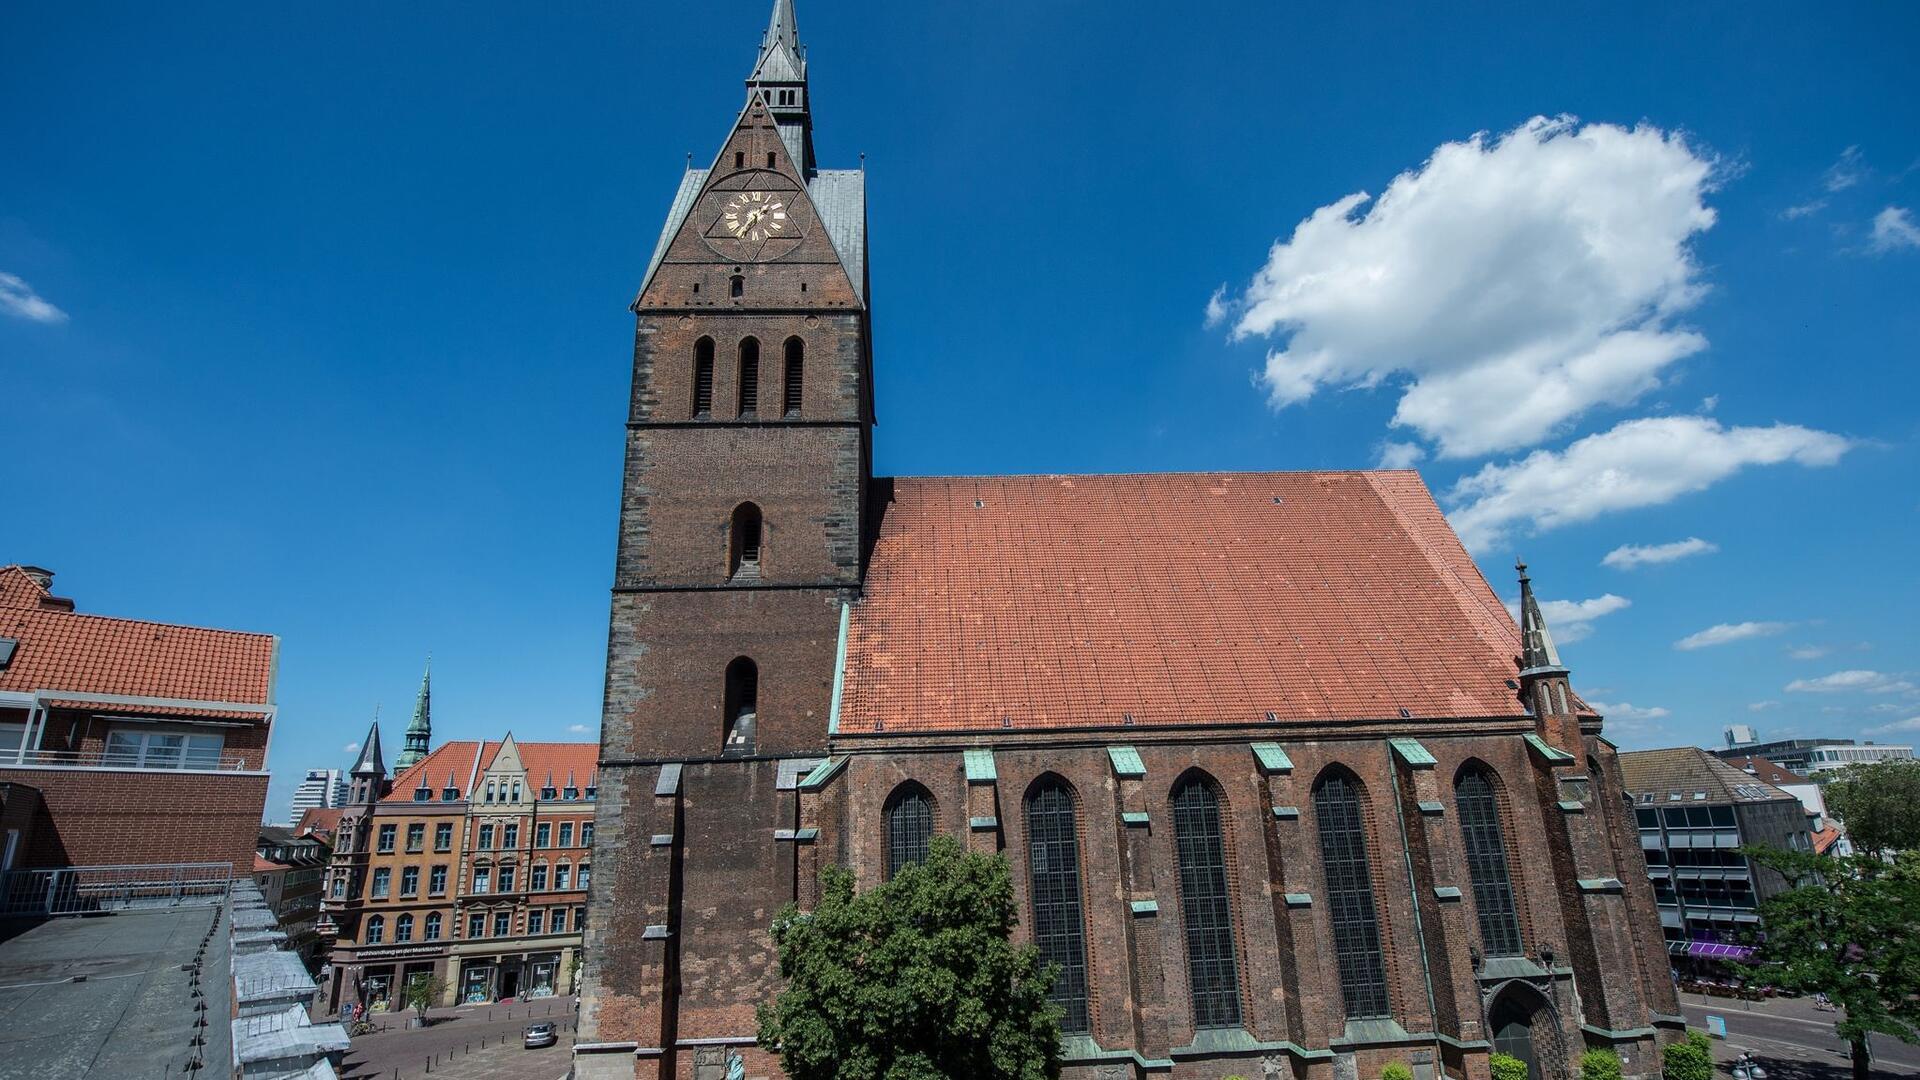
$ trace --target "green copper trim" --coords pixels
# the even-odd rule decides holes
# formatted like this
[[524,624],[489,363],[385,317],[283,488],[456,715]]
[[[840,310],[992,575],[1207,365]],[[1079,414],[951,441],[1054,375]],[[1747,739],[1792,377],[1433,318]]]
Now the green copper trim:
[[1529,747],[1551,766],[1558,766],[1574,763],[1575,757],[1549,744],[1536,733],[1526,733],[1523,737]]
[[1610,878],[1601,878],[1599,879],[1577,879],[1577,887],[1584,892],[1611,893],[1623,892],[1624,886],[1620,879]]
[[1564,800],[1557,803],[1559,809],[1568,813],[1583,813],[1585,809],[1584,804],[1576,800]]
[[976,816],[969,819],[969,827],[975,831],[990,831],[999,829],[999,823],[997,817],[991,816]]
[[1296,908],[1312,906],[1312,897],[1310,893],[1299,892],[1301,893],[1284,893],[1284,899],[1287,906]]
[[1137,779],[1144,778],[1146,774],[1145,766],[1136,749],[1131,746],[1116,746],[1108,748],[1111,764],[1116,777]]
[[1417,803],[1417,807],[1420,812],[1427,815],[1443,815],[1445,808],[1444,803],[1437,801],[1422,801]]
[[798,788],[803,791],[815,791],[823,787],[847,765],[848,757],[826,759],[799,782]]
[[1135,916],[1146,916],[1157,915],[1159,911],[1157,900],[1151,899],[1131,901],[1130,907],[1132,912]]
[[1149,814],[1145,812],[1123,812],[1120,817],[1124,825],[1131,827],[1149,826]]
[[1433,892],[1438,899],[1445,901],[1457,901],[1462,899],[1462,891],[1459,887],[1449,886],[1435,886]]
[[1407,737],[1398,737],[1387,740],[1393,750],[1410,768],[1421,769],[1434,768],[1438,762],[1423,745],[1415,739]]
[[1271,808],[1272,816],[1278,820],[1294,820],[1299,818],[1300,812],[1298,806],[1276,805]]
[[1279,743],[1267,741],[1251,744],[1251,749],[1263,774],[1268,775],[1279,773],[1292,773],[1294,764]]
[[968,748],[963,751],[963,762],[966,780],[970,784],[991,784],[997,782],[997,773],[993,752],[990,748]]
[[829,736],[837,734],[841,709],[846,659],[848,632],[850,620],[850,603],[843,601],[840,616],[835,664],[835,670],[827,732]]

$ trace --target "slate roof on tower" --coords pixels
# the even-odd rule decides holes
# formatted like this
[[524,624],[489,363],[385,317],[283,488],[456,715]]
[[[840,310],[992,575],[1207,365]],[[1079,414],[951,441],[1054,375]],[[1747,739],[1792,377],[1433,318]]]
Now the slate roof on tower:
[[1516,627],[1414,472],[1287,472],[895,479],[861,599],[850,608],[838,734],[1140,726],[1522,718],[1526,715],[1512,686],[1522,646]]
[[0,690],[27,692],[46,691],[49,703],[59,707],[98,708],[100,703],[59,697],[59,692],[256,706],[237,710],[163,704],[117,705],[118,710],[155,715],[184,715],[259,720],[271,709],[277,642],[275,636],[77,613],[70,601],[55,596],[21,565],[0,566],[0,638],[17,642],[0,673]]

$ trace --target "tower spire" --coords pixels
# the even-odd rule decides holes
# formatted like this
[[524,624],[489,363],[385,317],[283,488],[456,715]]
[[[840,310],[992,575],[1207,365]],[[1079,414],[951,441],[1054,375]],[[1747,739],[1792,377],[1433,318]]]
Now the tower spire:
[[811,177],[815,169],[811,138],[811,126],[805,51],[799,40],[793,0],[775,0],[768,27],[763,37],[755,66],[746,83],[751,93],[760,97],[772,115],[789,153],[806,177]]
[[404,770],[427,756],[430,750],[431,730],[431,657],[429,653],[416,699],[416,704],[412,719],[405,733],[403,751],[396,757],[395,770]]
[[1520,607],[1520,625],[1523,646],[1522,661],[1523,673],[1553,669],[1564,670],[1551,634],[1541,612],[1524,562],[1516,561],[1521,592]]

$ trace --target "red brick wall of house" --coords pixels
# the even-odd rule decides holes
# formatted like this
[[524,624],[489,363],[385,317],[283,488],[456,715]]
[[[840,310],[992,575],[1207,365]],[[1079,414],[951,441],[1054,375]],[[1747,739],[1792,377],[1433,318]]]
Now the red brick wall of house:
[[21,866],[63,866],[199,862],[230,862],[241,875],[251,870],[268,783],[267,775],[73,769],[6,769],[0,778],[39,789],[44,808]]

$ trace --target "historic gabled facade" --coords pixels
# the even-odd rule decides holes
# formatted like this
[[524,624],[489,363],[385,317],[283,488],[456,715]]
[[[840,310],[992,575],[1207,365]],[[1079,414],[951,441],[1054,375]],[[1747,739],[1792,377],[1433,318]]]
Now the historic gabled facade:
[[779,1075],[776,1057],[755,1046],[755,1006],[779,990],[768,924],[784,902],[813,903],[820,866],[838,862],[874,886],[944,833],[1011,860],[1027,937],[1058,965],[1069,1077],[1377,1076],[1387,1061],[1406,1061],[1420,1079],[1487,1077],[1493,1049],[1526,1056],[1538,1077],[1565,1077],[1585,1046],[1619,1048],[1630,1076],[1656,1075],[1660,1033],[1682,1026],[1614,749],[1571,686],[1523,570],[1517,628],[1413,472],[895,478],[871,476],[872,375],[863,176],[816,166],[808,74],[790,0],[777,0],[739,115],[711,167],[686,172],[634,303],[637,331],[601,747],[599,825],[575,1075],[699,1080]]

